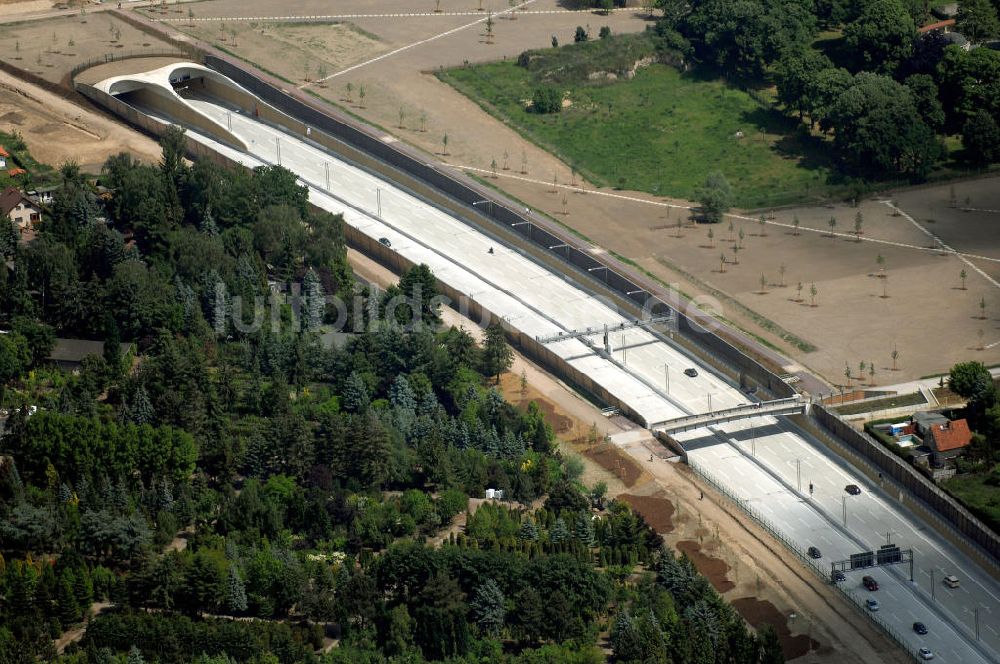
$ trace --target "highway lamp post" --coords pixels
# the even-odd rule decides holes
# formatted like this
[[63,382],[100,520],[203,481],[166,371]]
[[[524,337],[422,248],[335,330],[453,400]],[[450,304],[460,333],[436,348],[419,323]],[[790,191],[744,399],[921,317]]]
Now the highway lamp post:
[[324,163],[325,170],[325,174],[326,190],[329,191],[330,189],[330,180],[329,165],[329,161]]
[[491,218],[493,217],[493,201],[490,199],[485,199],[477,201],[472,203],[473,207],[476,207],[482,204],[488,204],[488,211],[487,215]]
[[622,350],[623,354],[622,357],[622,361],[623,365],[627,366],[627,349],[625,345],[625,335],[623,332],[622,337]]
[[980,624],[979,622],[980,608],[978,605],[974,610],[974,616],[975,636],[976,640],[980,642]]
[[754,418],[752,417],[750,418],[751,432],[751,452],[752,456],[756,457],[756,444],[755,427]]
[[801,494],[801,459],[796,459],[797,483],[797,489]]
[[377,203],[377,216],[380,220],[382,218],[381,197],[381,189],[376,187]]
[[669,367],[667,363],[664,364],[665,379],[666,391],[668,395],[670,392],[670,384],[669,371]]
[[276,150],[277,156],[277,163],[280,167],[281,163],[280,140],[278,137],[275,137]]
[[227,111],[227,123],[228,129],[231,133],[232,129],[232,118],[231,111]]
[[711,413],[712,411],[712,400],[711,402],[712,394],[708,392],[707,398],[707,402],[708,412]]
[[936,600],[936,591],[935,574],[935,570],[931,568],[930,572],[931,582],[931,588],[932,600]]
[[842,499],[842,519],[843,525],[846,529],[847,523],[847,505],[846,501],[847,499],[845,495]]

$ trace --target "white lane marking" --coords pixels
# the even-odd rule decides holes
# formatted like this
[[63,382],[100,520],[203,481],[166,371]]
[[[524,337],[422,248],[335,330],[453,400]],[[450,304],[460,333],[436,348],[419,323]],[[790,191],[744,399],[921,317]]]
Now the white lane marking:
[[[991,277],[962,254],[953,249],[936,235],[929,230],[900,208],[892,203],[892,201],[883,201],[884,204],[895,210],[902,216],[909,221],[919,230],[935,241],[940,247],[948,252],[956,255],[961,260],[996,287],[1000,289],[1000,283]],[[983,257],[975,257],[980,260]]]
[[[317,80],[297,86],[300,89],[305,89],[317,83],[323,82],[357,69],[393,56],[399,53],[455,33],[484,22],[494,15],[489,14],[471,22],[432,36],[395,49],[389,52],[375,57],[361,63],[356,64]],[[514,12],[536,0],[526,0],[520,4],[496,13],[497,16]]]

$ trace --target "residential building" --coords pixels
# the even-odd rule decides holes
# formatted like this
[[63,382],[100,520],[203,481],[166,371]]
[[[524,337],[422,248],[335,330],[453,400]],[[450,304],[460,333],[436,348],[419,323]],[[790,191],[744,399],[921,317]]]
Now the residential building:
[[22,237],[28,231],[33,229],[36,224],[41,220],[41,208],[18,189],[14,187],[8,187],[0,196],[0,213],[13,221]]

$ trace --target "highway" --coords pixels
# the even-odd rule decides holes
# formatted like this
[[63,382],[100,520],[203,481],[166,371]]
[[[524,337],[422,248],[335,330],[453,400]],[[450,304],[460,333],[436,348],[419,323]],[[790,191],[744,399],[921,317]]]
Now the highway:
[[[931,648],[940,662],[960,664],[1000,662],[1000,584],[901,506],[897,498],[884,494],[817,441],[809,439],[783,421],[767,415],[677,434],[684,443],[693,466],[707,473],[802,552],[807,546],[819,546],[823,555],[815,567],[828,575],[830,562],[890,541],[916,553],[915,584],[902,566],[869,571],[883,587],[870,594],[860,586],[860,573],[850,573],[842,586],[858,605],[871,595],[881,602],[877,617],[913,654],[921,645]],[[232,131],[250,147],[246,155],[189,130],[191,137],[248,166],[279,162],[297,173],[309,187],[310,202],[344,216],[345,222],[374,238],[390,240],[393,249],[413,262],[429,264],[436,277],[503,316],[509,324],[534,337],[627,320],[563,276],[554,273],[437,208],[295,136],[232,111]],[[750,398],[709,367],[698,365],[698,377],[684,376],[683,370],[697,365],[689,356],[640,327],[614,334],[612,359],[601,357],[581,339],[552,342],[549,348],[622,399],[649,423],[687,415],[747,404]],[[208,99],[189,99],[189,105],[226,126],[231,110]],[[940,580],[950,572],[962,579],[959,589],[947,589]],[[919,619],[931,630],[927,636],[915,635],[910,626]],[[863,488],[860,496],[847,496],[843,486],[854,483]],[[980,641],[973,636],[976,606],[979,610]],[[931,570],[937,580],[931,598]],[[808,496],[808,482],[814,485],[814,495]],[[589,340],[600,347],[600,334]],[[329,192],[324,180],[329,169]]]

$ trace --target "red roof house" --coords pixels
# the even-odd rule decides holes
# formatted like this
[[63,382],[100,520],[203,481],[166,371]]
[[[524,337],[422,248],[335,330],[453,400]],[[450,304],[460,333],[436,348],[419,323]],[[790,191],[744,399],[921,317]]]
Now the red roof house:
[[972,433],[965,418],[952,421],[931,425],[924,442],[933,452],[936,460],[953,458],[961,454],[971,441]]

